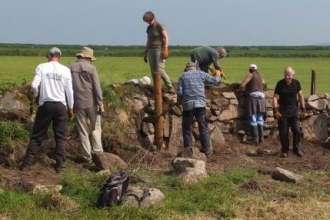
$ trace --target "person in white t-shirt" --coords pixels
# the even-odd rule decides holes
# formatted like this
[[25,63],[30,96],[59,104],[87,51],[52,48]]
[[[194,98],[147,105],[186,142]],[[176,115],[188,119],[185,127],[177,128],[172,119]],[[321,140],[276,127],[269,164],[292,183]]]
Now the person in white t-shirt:
[[41,148],[41,143],[47,136],[47,132],[50,125],[52,122],[52,129],[54,133],[55,142],[56,144],[54,158],[56,162],[55,169],[58,173],[63,166],[66,152],[65,151],[67,131],[66,127],[68,119],[73,116],[73,94],[71,74],[69,68],[59,63],[61,52],[59,48],[53,47],[47,53],[48,62],[44,63],[38,65],[35,71],[35,75],[31,85],[33,94],[37,101],[39,106],[37,111],[32,134],[25,156],[22,163],[19,168],[21,170],[27,170],[32,164],[38,155]]

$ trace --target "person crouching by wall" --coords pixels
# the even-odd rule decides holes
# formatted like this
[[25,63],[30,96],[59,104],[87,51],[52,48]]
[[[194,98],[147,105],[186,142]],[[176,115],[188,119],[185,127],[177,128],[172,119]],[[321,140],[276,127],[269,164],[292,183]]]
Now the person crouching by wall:
[[245,102],[245,114],[249,121],[251,136],[252,134],[252,139],[249,143],[253,145],[257,145],[263,142],[264,137],[263,130],[264,119],[266,115],[266,104],[264,90],[264,81],[257,69],[257,64],[251,64],[248,69],[249,73],[246,76],[242,83],[240,84],[239,91],[245,91],[246,95]]

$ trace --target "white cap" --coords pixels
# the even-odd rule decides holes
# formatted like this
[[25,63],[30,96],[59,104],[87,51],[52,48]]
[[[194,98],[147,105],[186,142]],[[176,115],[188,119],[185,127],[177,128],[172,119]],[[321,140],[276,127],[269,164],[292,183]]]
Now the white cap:
[[255,64],[251,64],[249,67],[250,71],[252,69],[253,70],[257,70],[257,65]]

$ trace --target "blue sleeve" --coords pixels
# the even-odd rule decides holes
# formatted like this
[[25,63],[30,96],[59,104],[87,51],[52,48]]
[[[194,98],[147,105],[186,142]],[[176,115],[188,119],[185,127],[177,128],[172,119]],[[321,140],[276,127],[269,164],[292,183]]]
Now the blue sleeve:
[[207,73],[201,72],[204,76],[204,80],[206,84],[215,84],[219,82],[220,82],[220,77],[218,76],[211,76],[211,75]]
[[177,100],[182,100],[183,89],[182,82],[182,77],[180,77],[178,82],[177,89]]

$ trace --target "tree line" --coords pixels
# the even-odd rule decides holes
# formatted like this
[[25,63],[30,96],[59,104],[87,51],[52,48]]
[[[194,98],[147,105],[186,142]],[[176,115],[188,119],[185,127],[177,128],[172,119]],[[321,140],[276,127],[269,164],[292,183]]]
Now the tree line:
[[[228,57],[251,57],[292,58],[309,58],[330,57],[330,46],[224,46],[227,51]],[[0,43],[0,56],[44,56],[48,49],[53,46],[59,47],[64,55],[65,56],[73,56],[81,49],[82,45],[47,45],[25,44],[10,44]],[[145,46],[136,45],[122,46],[98,45],[85,45],[94,49],[95,55],[99,57],[103,56],[106,57],[129,57],[142,56]],[[197,46],[170,46],[169,45],[170,56],[174,57],[179,56],[189,56],[191,50]]]

